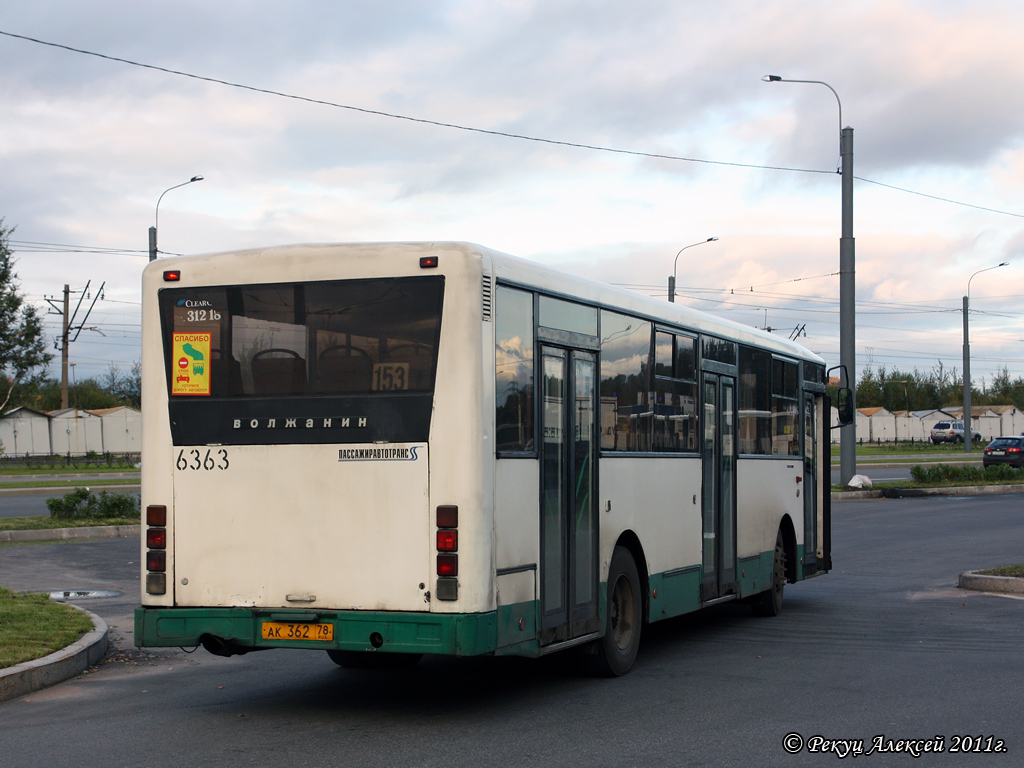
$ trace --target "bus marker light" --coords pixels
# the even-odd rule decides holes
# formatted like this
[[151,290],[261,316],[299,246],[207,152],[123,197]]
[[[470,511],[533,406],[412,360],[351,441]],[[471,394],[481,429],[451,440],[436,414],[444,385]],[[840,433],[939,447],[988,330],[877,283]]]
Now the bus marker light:
[[147,547],[151,549],[166,549],[166,528],[147,528]]
[[439,552],[458,552],[458,532],[455,530],[438,530],[436,538],[436,547]]
[[152,550],[147,552],[146,561],[147,570],[151,572],[162,572],[166,571],[166,552],[159,550]]
[[180,281],[181,275],[180,270],[165,270],[163,273],[163,277],[164,281],[171,282]]
[[149,505],[146,509],[147,525],[152,526],[166,526],[166,506],[162,505]]
[[437,554],[437,576],[458,576],[458,558],[457,554]]
[[453,601],[458,599],[458,580],[454,578],[449,578],[441,577],[436,580],[436,595],[438,600],[449,601]]
[[436,514],[437,527],[442,528],[458,528],[458,507],[454,505],[442,505],[437,507]]
[[429,256],[425,257],[421,257],[419,261],[420,267],[424,269],[437,268],[439,262],[437,256]]
[[146,576],[146,591],[148,594],[161,595],[166,593],[166,574],[162,573],[148,573]]

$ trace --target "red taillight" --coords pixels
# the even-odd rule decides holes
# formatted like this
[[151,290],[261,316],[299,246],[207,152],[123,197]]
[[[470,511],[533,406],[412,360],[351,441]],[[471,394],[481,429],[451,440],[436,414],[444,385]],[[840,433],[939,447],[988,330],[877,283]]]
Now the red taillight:
[[147,547],[151,549],[166,549],[166,528],[149,528],[147,531]]
[[152,550],[147,552],[146,561],[147,570],[153,572],[164,572],[166,569],[166,555],[165,551],[159,550]]
[[147,525],[154,526],[166,526],[166,506],[162,505],[150,505],[146,507]]
[[439,552],[458,552],[458,532],[455,530],[437,530],[436,547]]
[[437,256],[428,256],[426,257],[421,257],[419,261],[420,267],[425,269],[430,268],[437,268],[439,263]]
[[436,570],[437,578],[435,594],[438,600],[453,601],[458,599],[458,555],[454,553],[458,552],[458,507],[454,505],[439,505],[436,509],[436,548],[438,553],[436,557]]
[[437,576],[451,576],[453,577],[458,575],[458,556],[455,554],[437,554]]
[[1021,449],[1016,447],[1012,447],[1007,449],[1007,453],[1016,452],[1021,452]]
[[163,273],[163,280],[169,282],[180,281],[181,275],[180,270],[165,270]]

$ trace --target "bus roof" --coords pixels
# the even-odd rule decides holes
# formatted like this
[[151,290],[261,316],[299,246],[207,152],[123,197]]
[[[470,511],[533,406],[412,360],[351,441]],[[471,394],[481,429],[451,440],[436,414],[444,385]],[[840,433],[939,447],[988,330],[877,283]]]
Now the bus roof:
[[[499,282],[532,288],[613,310],[638,315],[653,321],[711,334],[768,349],[781,354],[823,364],[823,358],[798,344],[770,333],[679,304],[668,302],[584,277],[573,275],[473,243],[457,241],[437,242],[407,242],[321,243],[297,244],[191,256],[163,258],[148,265],[146,272],[178,267],[198,261],[215,262],[239,260],[254,269],[260,262],[286,257],[290,261],[303,257],[337,265],[339,252],[374,259],[382,267],[380,256],[383,250],[406,254],[450,253],[481,261],[485,271],[491,271]],[[263,282],[257,274],[247,282]]]

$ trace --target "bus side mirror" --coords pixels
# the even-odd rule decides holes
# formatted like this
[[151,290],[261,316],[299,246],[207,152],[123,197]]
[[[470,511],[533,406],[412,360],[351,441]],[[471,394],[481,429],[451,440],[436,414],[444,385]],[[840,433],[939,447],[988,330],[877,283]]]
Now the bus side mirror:
[[838,426],[843,427],[853,423],[854,418],[853,407],[853,399],[851,389],[847,387],[838,388],[837,397]]
[[[836,406],[838,413],[838,424],[832,428],[844,427],[854,422],[854,392],[849,386],[837,387],[836,396]],[[826,371],[826,383],[834,380],[837,384],[843,381],[851,382],[845,366],[837,366]],[[831,379],[833,371],[839,371],[842,375],[841,379]]]

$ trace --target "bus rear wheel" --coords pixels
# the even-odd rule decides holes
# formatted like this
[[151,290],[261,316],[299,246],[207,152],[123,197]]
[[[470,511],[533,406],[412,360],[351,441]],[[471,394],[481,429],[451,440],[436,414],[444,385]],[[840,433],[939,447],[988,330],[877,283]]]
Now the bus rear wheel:
[[347,668],[360,669],[392,670],[412,668],[422,659],[422,654],[365,652],[355,651],[328,650],[327,653],[331,660],[340,666]]
[[779,615],[782,609],[784,588],[786,580],[786,558],[782,534],[780,530],[777,538],[774,555],[774,561],[771,587],[754,598],[752,606],[755,615],[770,617]]
[[604,637],[596,641],[588,656],[588,661],[592,671],[605,677],[616,677],[626,674],[634,664],[638,652],[643,618],[642,597],[639,573],[632,555],[625,547],[616,547],[612,558],[607,585],[606,630]]

